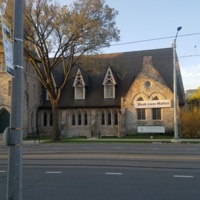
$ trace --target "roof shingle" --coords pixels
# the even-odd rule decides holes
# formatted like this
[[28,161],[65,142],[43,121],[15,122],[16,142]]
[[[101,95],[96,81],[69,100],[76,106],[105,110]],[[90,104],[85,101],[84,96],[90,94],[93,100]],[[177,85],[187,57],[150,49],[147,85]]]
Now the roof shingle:
[[[99,56],[86,56],[83,61],[81,65],[81,72],[83,76],[85,82],[87,83],[85,100],[75,100],[74,97],[73,78],[69,81],[64,90],[61,97],[59,104],[59,108],[91,108],[114,107],[120,107],[121,97],[124,97],[127,93],[138,74],[141,70],[143,66],[143,56],[151,56],[154,68],[158,71],[169,88],[173,92],[173,48],[163,48],[165,49],[160,49],[139,51],[119,53],[98,55]],[[116,87],[116,99],[104,99],[104,89],[102,84],[107,70],[110,65],[117,84]],[[177,91],[179,98],[179,103],[184,105],[184,92],[182,80],[179,67],[178,65],[177,72]],[[76,74],[77,68],[74,68],[71,72],[70,77],[72,77]],[[51,105],[45,101],[42,107],[48,107]]]

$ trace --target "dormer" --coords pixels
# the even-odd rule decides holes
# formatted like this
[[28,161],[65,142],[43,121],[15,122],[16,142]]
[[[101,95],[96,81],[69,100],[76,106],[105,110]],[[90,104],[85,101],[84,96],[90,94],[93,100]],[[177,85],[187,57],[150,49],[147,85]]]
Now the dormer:
[[107,70],[106,74],[104,78],[103,84],[102,84],[104,87],[104,98],[115,98],[115,88],[116,82],[114,77],[110,66],[109,67]]
[[80,69],[78,68],[75,78],[73,85],[74,89],[74,98],[78,100],[79,99],[85,99],[85,83]]

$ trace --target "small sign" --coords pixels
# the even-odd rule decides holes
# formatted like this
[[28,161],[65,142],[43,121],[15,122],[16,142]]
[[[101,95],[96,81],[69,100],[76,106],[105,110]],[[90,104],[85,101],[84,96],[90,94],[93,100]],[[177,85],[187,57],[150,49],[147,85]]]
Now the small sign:
[[14,77],[14,73],[13,58],[13,50],[12,37],[10,25],[3,17],[2,19],[2,31],[3,39],[4,49],[5,59],[6,69],[7,73]]
[[171,107],[171,100],[155,100],[151,101],[135,101],[134,104],[135,108],[160,108],[167,107]]
[[138,126],[137,128],[137,132],[140,133],[165,133],[165,127],[163,126]]

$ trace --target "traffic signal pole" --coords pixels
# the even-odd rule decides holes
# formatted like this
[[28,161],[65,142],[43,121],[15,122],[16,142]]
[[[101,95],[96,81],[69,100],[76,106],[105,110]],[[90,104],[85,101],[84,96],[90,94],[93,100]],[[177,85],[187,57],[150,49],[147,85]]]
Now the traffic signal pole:
[[14,22],[13,45],[13,56],[14,76],[16,76],[12,78],[12,89],[11,110],[11,114],[9,140],[9,153],[8,170],[7,189],[7,193],[6,200],[22,200],[22,159],[23,137],[23,102],[24,98],[23,79],[24,79],[23,74],[23,0],[15,0],[14,11]]

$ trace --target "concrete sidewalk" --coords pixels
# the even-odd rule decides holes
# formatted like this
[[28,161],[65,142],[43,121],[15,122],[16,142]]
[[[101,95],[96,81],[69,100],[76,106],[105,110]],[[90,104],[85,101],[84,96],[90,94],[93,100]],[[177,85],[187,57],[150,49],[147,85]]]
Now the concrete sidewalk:
[[[32,140],[23,140],[23,145],[33,145],[36,144],[34,145],[38,144],[36,145],[41,144],[45,141],[44,140],[40,140],[40,143],[37,139],[36,141]],[[3,136],[4,135],[0,134],[0,146],[5,145],[3,141]]]
[[[124,143],[131,142],[136,143],[138,142],[143,143],[141,142],[148,143],[170,143],[170,142],[175,143],[177,142],[173,142],[172,141],[172,139],[122,139],[118,138],[114,139],[113,138],[109,139],[93,138],[90,138],[86,139],[70,139],[71,141],[76,142],[98,142],[96,143],[101,142],[101,143],[104,142],[126,142]],[[35,140],[24,140],[23,143],[23,145],[33,145],[44,144],[42,143],[46,140],[40,140],[40,143],[39,140],[33,141]],[[181,140],[176,143],[192,143],[194,142],[196,143],[200,143],[200,139],[179,139]],[[0,134],[0,145],[4,145],[3,140],[2,134]],[[64,144],[63,142],[62,144]]]

